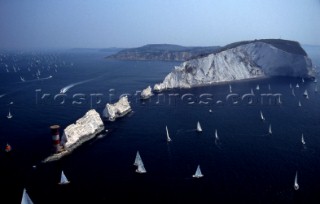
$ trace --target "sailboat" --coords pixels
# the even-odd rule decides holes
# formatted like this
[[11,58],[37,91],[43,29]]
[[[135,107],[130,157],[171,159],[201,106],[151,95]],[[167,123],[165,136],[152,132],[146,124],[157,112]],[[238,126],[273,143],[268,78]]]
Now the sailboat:
[[256,87],[256,90],[259,90],[260,89],[258,84]]
[[215,129],[215,139],[218,140],[219,140],[218,134],[217,133],[217,129]]
[[314,82],[315,83],[317,83],[317,79],[315,77]]
[[302,78],[302,83],[304,83],[304,78]]
[[298,103],[299,108],[300,107],[302,106],[300,100]]
[[193,176],[195,178],[200,178],[204,176],[201,171],[200,166],[201,165],[198,165],[195,173]]
[[32,200],[31,199],[26,191],[25,187],[23,190],[23,194],[21,202],[21,204],[33,204]]
[[254,95],[253,89],[251,87],[251,94]]
[[11,119],[13,117],[10,111],[10,108],[7,116],[8,119]]
[[294,183],[294,189],[297,190],[299,189],[298,180],[297,182],[298,176],[297,172],[298,174],[297,170],[296,173]]
[[138,165],[142,160],[140,156],[139,151],[137,151],[134,163],[135,166],[139,166]]
[[262,121],[266,120],[265,119],[262,113],[262,111],[260,111],[260,116]]
[[301,141],[304,146],[306,143],[304,139],[304,136],[302,132]]
[[308,96],[308,93],[306,89],[303,94],[304,96]]
[[63,171],[61,173],[61,178],[59,184],[66,184],[70,183],[70,180],[69,182],[65,175]]
[[229,85],[229,92],[232,93],[232,88],[230,84]]
[[171,140],[171,138],[170,138],[167,126],[166,127],[167,141],[170,142]]
[[292,88],[292,84],[290,82],[289,87]]
[[296,87],[297,88],[299,88],[299,84],[297,82]]
[[202,132],[202,130],[199,120],[197,123],[197,130],[198,132]]
[[292,95],[295,96],[295,93],[293,88],[292,91]]
[[272,134],[271,123],[269,126],[269,132],[268,130],[269,134]]
[[146,169],[145,168],[142,160],[138,151],[137,152],[134,164],[135,165],[138,167],[136,170],[137,173],[146,173]]

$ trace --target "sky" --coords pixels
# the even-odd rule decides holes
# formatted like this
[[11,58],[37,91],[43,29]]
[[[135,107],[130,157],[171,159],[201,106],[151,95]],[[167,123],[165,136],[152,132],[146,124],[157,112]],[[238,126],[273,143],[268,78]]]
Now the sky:
[[165,43],[189,46],[211,46],[218,45],[222,46],[236,41],[269,38],[284,39],[297,41],[303,44],[320,45],[320,0],[0,0],[0,49],[82,48],[99,48],[118,47],[122,48],[137,47],[147,44]]

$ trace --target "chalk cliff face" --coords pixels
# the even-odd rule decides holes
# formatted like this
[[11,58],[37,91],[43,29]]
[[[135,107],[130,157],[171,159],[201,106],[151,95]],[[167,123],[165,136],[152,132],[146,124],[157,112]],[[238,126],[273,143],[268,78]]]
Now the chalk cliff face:
[[104,129],[104,125],[102,119],[101,119],[99,114],[93,109],[88,111],[85,115],[76,121],[76,123],[70,125],[65,128],[64,131],[63,135],[61,139],[61,143],[65,149],[69,149],[93,137]]
[[189,88],[195,86],[206,85],[214,83],[269,76],[283,76],[304,77],[306,78],[314,76],[314,69],[311,61],[297,42],[281,40],[260,40],[240,43],[233,46],[227,46],[219,51],[203,57],[197,58],[184,62],[180,66],[176,66],[174,70],[166,76],[163,82],[155,85],[154,90],[159,91],[170,88]]
[[129,102],[127,96],[124,96],[120,98],[119,101],[113,104],[111,104],[107,103],[105,108],[103,111],[103,117],[108,118],[109,121],[114,121],[116,118],[121,117],[130,112],[131,111],[131,107]]

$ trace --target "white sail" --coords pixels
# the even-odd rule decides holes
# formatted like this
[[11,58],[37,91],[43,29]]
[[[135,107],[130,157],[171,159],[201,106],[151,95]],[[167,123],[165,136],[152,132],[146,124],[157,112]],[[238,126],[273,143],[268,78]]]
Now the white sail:
[[254,95],[253,89],[251,87],[251,94]]
[[299,84],[297,82],[296,87],[297,88],[299,88]]
[[217,133],[217,129],[215,129],[215,139],[218,140],[219,138]]
[[259,90],[260,89],[258,84],[256,87],[256,90]]
[[197,123],[197,130],[198,132],[202,132],[202,130],[199,120]]
[[13,117],[10,111],[10,108],[7,116],[8,119],[11,119]]
[[171,138],[170,138],[167,126],[166,127],[167,141],[170,142],[171,140]]
[[229,92],[232,93],[232,88],[230,84],[229,87]]
[[262,111],[260,111],[260,116],[262,121],[263,120],[264,122],[265,119],[263,115]]
[[66,177],[63,171],[61,172],[61,176],[59,184],[66,184],[70,183]]
[[195,178],[199,178],[204,176],[201,171],[200,166],[201,165],[198,165],[195,173],[193,176]]
[[304,78],[302,78],[302,83],[304,83]]
[[295,93],[293,88],[292,91],[292,95],[295,96]]
[[269,134],[272,134],[271,123],[269,126],[269,132],[268,130]]
[[24,187],[22,199],[21,202],[21,204],[33,204],[32,200],[31,199],[26,191],[26,190]]
[[297,182],[298,176],[297,172],[298,174],[297,170],[296,173],[294,183],[294,189],[297,190],[299,189],[298,180]]
[[303,94],[304,96],[308,96],[308,93],[306,89]]
[[299,108],[300,107],[302,106],[302,105],[300,101],[298,103]]
[[139,151],[137,151],[134,163],[134,165],[138,166],[142,161],[141,157],[140,156]]
[[304,135],[302,133],[301,140],[302,144],[305,145],[306,143],[304,139]]

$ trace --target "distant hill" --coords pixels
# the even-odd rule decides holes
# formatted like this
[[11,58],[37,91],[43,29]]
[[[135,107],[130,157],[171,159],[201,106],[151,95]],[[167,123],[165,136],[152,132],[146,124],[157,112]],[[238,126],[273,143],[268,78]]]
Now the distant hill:
[[207,54],[211,53],[221,47],[217,46],[197,47],[187,47],[178,45],[168,44],[149,44],[141,47],[125,49],[121,50],[117,53],[106,57],[107,59],[126,60],[149,60],[172,61],[185,61],[192,58],[200,55]]

